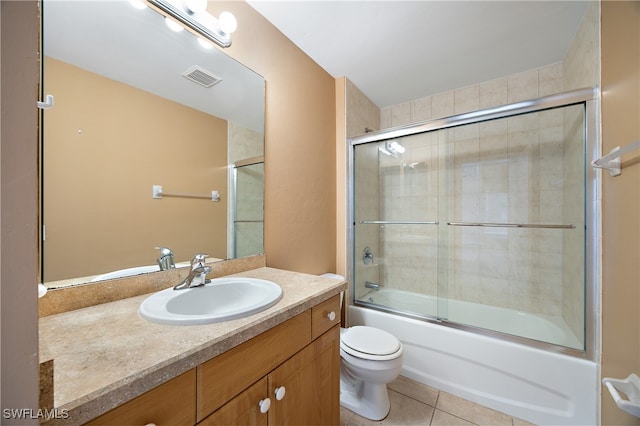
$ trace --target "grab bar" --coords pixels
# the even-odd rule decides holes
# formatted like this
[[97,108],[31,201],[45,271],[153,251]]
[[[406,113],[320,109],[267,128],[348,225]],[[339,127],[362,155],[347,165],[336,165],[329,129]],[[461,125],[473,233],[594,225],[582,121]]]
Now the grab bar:
[[497,227],[520,228],[533,228],[556,229],[573,229],[576,227],[573,225],[537,224],[528,224],[506,223],[487,223],[465,222],[447,222],[447,225],[452,226],[463,226],[486,227]]
[[361,224],[407,224],[411,225],[416,224],[430,224],[437,225],[440,223],[437,221],[378,221],[362,220],[358,222]]

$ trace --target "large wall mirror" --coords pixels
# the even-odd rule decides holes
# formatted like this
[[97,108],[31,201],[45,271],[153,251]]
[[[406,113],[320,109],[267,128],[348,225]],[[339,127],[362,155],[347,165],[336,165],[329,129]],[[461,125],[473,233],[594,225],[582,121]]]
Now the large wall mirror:
[[[207,253],[211,259],[225,259],[263,253],[264,150],[264,78],[187,31],[173,32],[159,13],[147,7],[139,10],[131,1],[77,1],[43,0],[43,93],[54,95],[54,107],[43,112],[42,129],[42,221],[41,266],[43,282],[48,288],[105,279],[108,273],[123,270],[139,272],[157,270],[158,246],[172,249],[176,263],[187,262],[195,253]],[[163,198],[154,198],[153,186],[162,186]],[[213,202],[212,192],[217,190],[218,200]]]

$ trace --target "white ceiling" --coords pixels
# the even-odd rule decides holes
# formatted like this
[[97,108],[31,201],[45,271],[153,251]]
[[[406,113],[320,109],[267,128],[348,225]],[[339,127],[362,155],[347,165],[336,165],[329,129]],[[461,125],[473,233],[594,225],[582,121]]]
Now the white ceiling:
[[334,77],[346,76],[380,108],[561,61],[575,35],[589,2],[581,1],[325,1],[300,0],[292,1],[248,0],[248,3]]

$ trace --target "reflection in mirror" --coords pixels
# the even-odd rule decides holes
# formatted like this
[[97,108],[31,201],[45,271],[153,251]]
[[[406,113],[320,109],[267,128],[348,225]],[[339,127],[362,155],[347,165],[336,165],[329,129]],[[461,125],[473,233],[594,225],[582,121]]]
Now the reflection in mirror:
[[[263,171],[251,171],[249,184],[237,184],[235,177],[240,164],[248,162],[263,168],[264,79],[199,38],[189,31],[171,32],[161,15],[150,8],[135,9],[129,1],[77,1],[43,0],[43,91],[55,97],[55,107],[43,113],[42,132],[42,280],[49,287],[88,282],[98,275],[131,268],[135,271],[156,270],[159,252],[155,247],[169,247],[174,253],[176,262],[180,267],[196,253],[207,253],[211,260],[263,253]],[[161,185],[165,193],[203,195],[218,191],[219,201],[187,197],[152,198],[153,185]],[[191,73],[196,81],[183,75]]]

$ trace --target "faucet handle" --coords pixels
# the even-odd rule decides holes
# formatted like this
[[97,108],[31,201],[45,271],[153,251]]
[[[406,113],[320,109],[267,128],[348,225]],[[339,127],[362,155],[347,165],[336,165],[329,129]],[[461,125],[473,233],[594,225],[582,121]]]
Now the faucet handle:
[[194,255],[191,260],[191,265],[192,269],[196,267],[201,266],[204,264],[206,257],[208,257],[208,254],[199,253],[199,254]]
[[169,248],[165,247],[158,246],[154,248],[161,251],[160,252],[160,256],[162,257],[167,256],[173,256],[174,254]]

